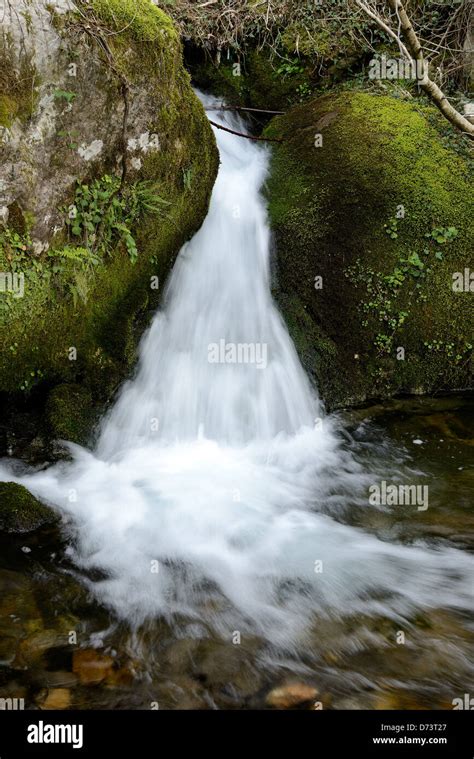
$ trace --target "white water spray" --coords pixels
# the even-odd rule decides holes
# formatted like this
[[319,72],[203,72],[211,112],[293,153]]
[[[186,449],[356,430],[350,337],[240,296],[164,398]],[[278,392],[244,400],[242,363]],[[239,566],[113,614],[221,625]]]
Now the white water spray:
[[[470,606],[474,561],[460,551],[392,544],[330,518],[331,507],[354,503],[373,479],[341,445],[332,420],[323,417],[317,398],[304,373],[285,326],[272,301],[269,284],[269,234],[266,210],[260,191],[267,170],[268,152],[250,141],[221,131],[216,133],[222,162],[207,218],[193,240],[182,249],[167,289],[164,309],[158,313],[142,342],[137,377],[125,384],[116,405],[103,422],[97,447],[93,452],[72,445],[73,460],[17,479],[4,468],[0,478],[20,481],[34,493],[72,517],[76,529],[73,557],[78,567],[102,570],[105,579],[89,583],[100,600],[134,624],[156,615],[199,620],[229,639],[233,631],[249,632],[286,647],[296,646],[320,615],[360,613],[409,614],[420,606]],[[237,116],[219,115],[221,122],[241,131],[245,128]]]

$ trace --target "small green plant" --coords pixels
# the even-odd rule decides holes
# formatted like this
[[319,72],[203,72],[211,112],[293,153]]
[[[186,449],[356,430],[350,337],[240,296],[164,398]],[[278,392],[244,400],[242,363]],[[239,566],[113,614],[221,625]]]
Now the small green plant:
[[124,244],[132,262],[137,261],[138,251],[132,229],[134,225],[143,215],[161,213],[169,203],[156,194],[151,183],[143,181],[121,189],[119,178],[105,175],[90,185],[77,182],[73,203],[67,208],[60,209],[65,213],[70,240],[75,240],[79,248],[89,250],[92,256],[101,257],[109,252],[118,243]]
[[51,270],[53,274],[61,273],[68,264],[72,264],[72,271],[73,281],[68,281],[67,286],[73,297],[75,306],[79,297],[85,303],[87,302],[88,284],[88,278],[87,274],[96,266],[100,263],[100,257],[92,250],[82,247],[74,247],[68,245],[62,248],[50,250],[47,255],[53,259]]
[[30,391],[37,383],[39,383],[44,376],[43,372],[40,370],[34,370],[30,372],[28,377],[26,377],[19,387],[20,390],[26,393]]
[[64,100],[68,103],[72,103],[77,96],[77,94],[73,92],[59,89],[55,89],[53,94],[55,99],[60,100]]
[[[152,183],[143,181],[121,188],[120,179],[106,175],[89,184],[77,183],[73,201],[69,206],[59,209],[65,214],[68,237],[67,243],[61,247],[45,250],[39,255],[34,254],[31,238],[28,232],[21,234],[8,227],[0,228],[0,258],[3,262],[2,268],[10,273],[21,272],[30,293],[40,292],[49,286],[52,277],[63,275],[57,282],[59,287],[64,286],[71,295],[75,305],[80,301],[87,303],[92,271],[103,262],[105,256],[118,246],[123,245],[133,263],[138,259],[138,251],[135,237],[132,231],[139,220],[149,214],[160,214],[170,204],[158,196]],[[0,300],[0,314],[3,318],[10,310],[20,308],[20,301],[7,292]]]
[[439,244],[445,244],[452,241],[458,234],[458,230],[454,227],[443,228],[441,227],[437,227],[430,231],[432,232],[427,232],[424,237],[435,240]]
[[307,82],[304,83],[299,85],[296,89],[297,94],[300,102],[302,102],[308,98],[312,93],[311,85]]
[[384,224],[384,228],[387,235],[392,239],[398,239],[398,219],[394,217],[391,217],[388,223]]
[[63,140],[67,140],[67,147],[71,150],[76,151],[79,146],[78,137],[79,139],[80,133],[76,130],[58,130],[56,134],[57,138]]
[[409,316],[409,311],[402,309],[398,306],[398,295],[403,284],[410,275],[412,267],[418,272],[415,259],[409,263],[404,263],[403,258],[389,275],[385,275],[366,266],[358,259],[354,265],[346,270],[345,274],[355,285],[365,287],[368,298],[360,303],[360,308],[364,316],[361,323],[363,327],[369,327],[371,319],[375,319],[379,329],[374,338],[374,343],[379,354],[389,355],[392,351],[394,336]]
[[28,234],[22,235],[8,227],[5,227],[0,233],[0,252],[13,267],[18,260],[19,259],[23,259],[26,253],[31,246],[31,239]]
[[470,342],[456,344],[453,342],[448,342],[436,339],[432,339],[432,340],[424,342],[424,345],[427,350],[433,353],[442,353],[455,364],[459,364],[465,357],[468,352],[472,351],[473,346]]
[[284,78],[304,73],[304,67],[299,60],[292,61],[288,60],[281,64],[276,70],[278,75]]
[[[355,264],[347,269],[345,274],[356,285],[365,289],[367,296],[360,304],[360,309],[363,315],[362,326],[367,328],[375,321],[377,331],[374,338],[378,353],[388,355],[392,352],[394,336],[410,315],[411,302],[416,293],[416,301],[427,302],[427,294],[423,290],[423,283],[433,270],[429,257],[433,257],[438,261],[443,261],[443,252],[432,247],[425,247],[422,252],[424,257],[410,250],[400,256],[391,273],[386,274],[376,271],[365,265],[358,259]],[[431,243],[444,244],[451,242],[458,235],[458,230],[453,227],[444,228],[438,226],[425,234],[425,238],[429,239]],[[392,216],[384,226],[385,233],[392,239],[396,239],[400,236],[399,219]],[[441,345],[450,359],[459,355],[454,346],[434,341],[424,345],[430,350],[440,350]],[[402,289],[406,289],[407,284],[411,284],[412,288],[404,298],[404,310],[398,305]]]
[[400,257],[401,270],[404,275],[408,275],[415,278],[424,277],[426,273],[430,273],[431,269],[427,267],[416,252],[411,252],[405,257]]

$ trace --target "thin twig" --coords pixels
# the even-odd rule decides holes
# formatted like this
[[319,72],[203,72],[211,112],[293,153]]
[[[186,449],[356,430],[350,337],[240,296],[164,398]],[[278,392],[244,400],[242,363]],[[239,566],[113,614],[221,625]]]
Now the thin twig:
[[218,129],[225,131],[234,135],[246,138],[255,141],[279,142],[279,143],[283,142],[283,139],[277,138],[269,138],[253,136],[243,133],[236,131],[218,124],[211,120],[208,120],[210,124]]
[[254,108],[249,107],[233,106],[211,106],[204,109],[207,111],[219,110],[228,111],[242,111],[249,112],[266,113],[274,115],[281,115],[285,113],[284,111],[271,110]]

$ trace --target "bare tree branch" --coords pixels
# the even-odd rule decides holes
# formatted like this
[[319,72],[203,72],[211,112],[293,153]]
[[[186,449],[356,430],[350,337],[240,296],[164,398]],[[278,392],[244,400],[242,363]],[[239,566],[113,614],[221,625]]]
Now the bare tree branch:
[[268,138],[249,135],[229,128],[219,124],[209,119],[209,123],[216,128],[241,137],[252,140],[256,141],[277,142],[281,143],[284,139],[276,138]]
[[396,42],[402,55],[410,61],[418,65],[415,70],[423,72],[417,79],[419,85],[449,122],[464,133],[474,139],[474,125],[451,105],[446,96],[437,84],[429,77],[428,70],[423,54],[422,46],[401,0],[388,0],[389,5],[398,18],[399,28],[397,32],[391,27],[389,21],[385,20],[379,12],[362,0],[354,0],[355,4],[367,15],[392,39]]

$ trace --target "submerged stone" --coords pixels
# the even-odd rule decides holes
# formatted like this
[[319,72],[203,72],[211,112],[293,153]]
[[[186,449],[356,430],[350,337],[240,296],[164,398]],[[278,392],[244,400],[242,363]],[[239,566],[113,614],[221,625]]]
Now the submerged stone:
[[306,705],[315,700],[318,694],[317,689],[304,683],[289,683],[273,689],[267,696],[266,701],[267,705],[279,709],[289,709]]
[[107,678],[112,671],[114,661],[110,656],[104,655],[94,649],[82,649],[74,652],[73,659],[73,672],[78,676],[80,684],[87,685],[95,685],[100,683]]
[[48,691],[46,697],[38,704],[41,709],[46,710],[61,710],[68,709],[71,703],[71,694],[69,689],[65,688],[55,688]]

